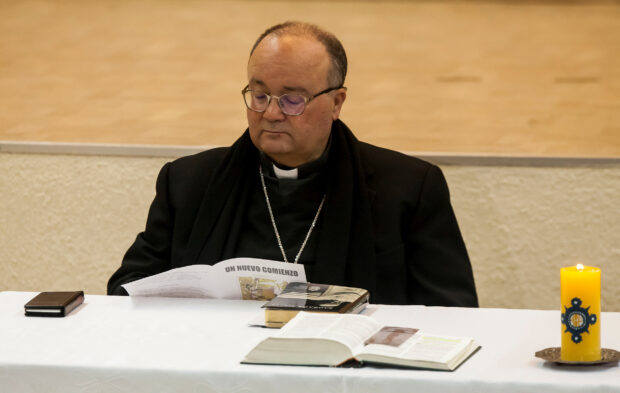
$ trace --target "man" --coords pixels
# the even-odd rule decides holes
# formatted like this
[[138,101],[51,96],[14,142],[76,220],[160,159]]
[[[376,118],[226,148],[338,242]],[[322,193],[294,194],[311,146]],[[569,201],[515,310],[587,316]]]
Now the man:
[[231,147],[214,149],[165,164],[157,179],[156,196],[150,209],[146,227],[127,252],[121,266],[108,283],[108,294],[127,294],[119,285],[174,268],[194,264],[213,264],[232,257],[255,257],[304,264],[309,282],[361,287],[369,290],[373,303],[460,306],[478,306],[470,262],[450,203],[447,185],[439,168],[415,158],[360,142],[338,117],[346,96],[345,79],[347,64],[345,52],[337,38],[311,24],[288,22],[270,28],[261,35],[252,49],[248,64],[248,84],[242,92],[247,109],[248,129]]

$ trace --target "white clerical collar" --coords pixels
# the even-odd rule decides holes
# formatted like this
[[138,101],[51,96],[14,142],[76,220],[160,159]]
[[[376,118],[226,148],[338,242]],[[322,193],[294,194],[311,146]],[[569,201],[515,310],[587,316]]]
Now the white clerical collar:
[[274,164],[271,165],[273,165],[273,169],[275,174],[278,179],[297,179],[298,177],[298,168],[286,169],[282,169],[278,167]]

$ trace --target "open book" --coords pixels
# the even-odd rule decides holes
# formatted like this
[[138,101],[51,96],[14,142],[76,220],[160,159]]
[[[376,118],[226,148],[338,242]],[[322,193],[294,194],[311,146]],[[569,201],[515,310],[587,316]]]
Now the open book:
[[192,265],[169,270],[162,273],[141,279],[122,285],[127,291],[130,296],[190,297],[206,298],[257,300],[269,300],[277,295],[291,282],[306,282],[304,266],[300,264],[292,264],[276,261],[252,258],[234,258],[222,261],[214,265]]
[[444,370],[453,370],[457,367],[479,348],[472,338],[444,336],[426,334],[411,328],[383,326],[371,317],[357,314],[323,314],[300,312],[276,334],[261,341],[243,358],[242,363],[333,366],[341,365],[353,359],[363,362],[409,367]]

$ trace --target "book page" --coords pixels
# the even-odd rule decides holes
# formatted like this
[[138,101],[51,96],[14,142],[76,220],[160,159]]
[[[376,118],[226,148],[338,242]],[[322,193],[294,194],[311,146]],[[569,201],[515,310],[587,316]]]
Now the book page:
[[213,270],[213,266],[207,265],[192,265],[174,269],[155,275],[124,284],[122,286],[130,296],[149,296],[203,298],[213,298],[217,296],[213,289],[209,285],[208,279],[209,273]]
[[312,338],[329,339],[341,342],[349,348],[353,354],[356,348],[361,347],[365,339],[369,337],[375,332],[380,329],[380,324],[373,319],[369,317],[357,314],[328,314],[301,312],[283,327],[277,336],[283,338]]
[[464,348],[470,344],[472,340],[470,338],[448,337],[423,335],[403,353],[402,357],[412,359],[442,362],[447,362],[454,357],[456,357]]
[[389,329],[402,329],[415,331],[414,334],[407,333],[403,336],[394,339],[389,343],[384,343],[368,340],[366,345],[358,352],[358,355],[368,354],[413,360],[427,361],[444,363],[456,356],[472,341],[470,338],[459,337],[437,336],[422,334],[415,329],[399,328],[390,327]]
[[289,282],[306,282],[305,271],[303,265],[253,258],[234,258],[212,265],[192,265],[174,269],[123,285],[130,296],[152,296],[231,299],[258,300],[268,300],[280,293]]

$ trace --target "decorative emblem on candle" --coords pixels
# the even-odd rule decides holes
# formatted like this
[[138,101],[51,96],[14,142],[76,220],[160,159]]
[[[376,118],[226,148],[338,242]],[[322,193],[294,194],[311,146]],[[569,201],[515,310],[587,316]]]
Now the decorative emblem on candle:
[[590,333],[588,329],[590,325],[594,325],[597,320],[596,314],[589,314],[590,305],[586,308],[581,308],[582,302],[579,298],[576,297],[571,300],[572,306],[569,308],[565,306],[565,312],[561,316],[561,321],[566,327],[565,332],[570,332],[572,335],[571,340],[577,344],[583,341],[581,334],[584,333]]

